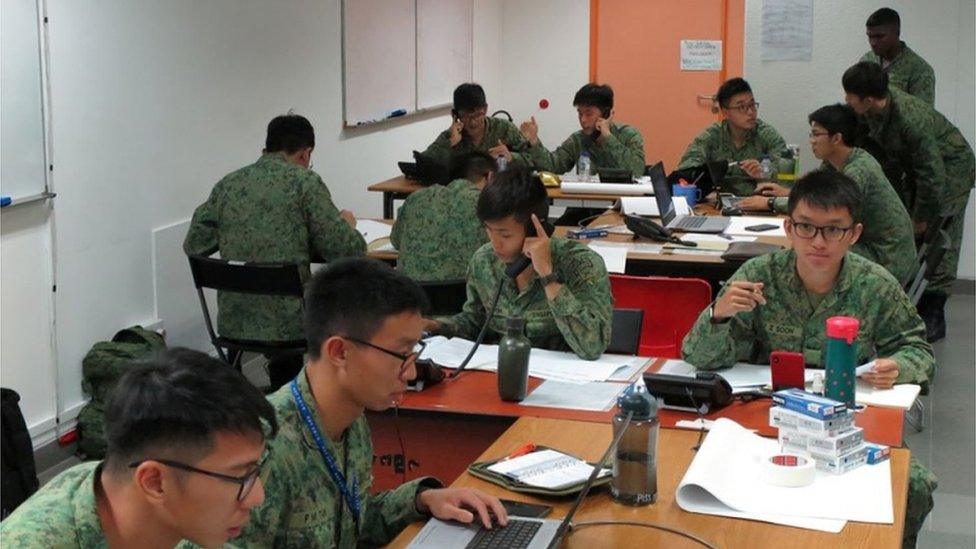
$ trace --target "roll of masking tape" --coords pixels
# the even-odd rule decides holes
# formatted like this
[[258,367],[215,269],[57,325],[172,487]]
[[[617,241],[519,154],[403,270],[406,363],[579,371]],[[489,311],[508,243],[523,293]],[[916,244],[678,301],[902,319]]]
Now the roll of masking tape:
[[762,462],[762,478],[768,484],[781,487],[801,487],[811,484],[815,477],[815,461],[809,457],[796,454],[778,454],[769,457]]

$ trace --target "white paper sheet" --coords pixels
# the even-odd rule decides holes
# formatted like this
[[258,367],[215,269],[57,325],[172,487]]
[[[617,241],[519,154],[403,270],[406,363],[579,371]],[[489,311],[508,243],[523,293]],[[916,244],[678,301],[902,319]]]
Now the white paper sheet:
[[369,243],[378,239],[390,237],[392,230],[392,225],[380,222],[370,219],[357,219],[356,228],[363,236],[365,241]]
[[611,246],[606,246],[602,244],[590,243],[588,247],[603,258],[607,271],[613,273],[625,273],[628,249],[623,247]]
[[813,41],[813,0],[764,0],[762,5],[761,20],[761,61],[810,61],[812,57]]
[[[529,485],[551,489],[555,489],[585,482],[592,473],[593,467],[584,461],[561,452],[546,449],[534,452],[508,460],[500,461],[488,467],[489,471],[504,475]],[[605,468],[597,477],[603,477],[612,472]]]
[[630,196],[653,195],[653,185],[637,183],[629,184],[590,182],[571,182],[563,181],[560,186],[563,193],[568,194],[602,194],[622,196]]
[[859,380],[856,383],[855,399],[858,404],[881,407],[909,410],[920,393],[921,387],[915,384],[899,384],[890,389],[875,389],[865,381]]
[[635,196],[633,197],[620,197],[614,206],[614,209],[619,209],[621,214],[639,215],[646,216],[660,216],[656,198],[652,197],[641,197]]
[[602,382],[590,382],[582,385],[554,380],[546,380],[523,400],[520,405],[596,411],[608,411],[616,402],[617,396],[628,386],[624,383]]
[[777,487],[764,482],[761,477],[761,461],[779,452],[778,441],[755,435],[729,419],[721,418],[715,422],[677,488],[676,503],[686,511],[756,520],[838,533],[848,520],[876,523],[892,524],[894,520],[890,460],[874,465],[865,465],[841,475],[818,472],[812,485],[798,488]]
[[688,215],[692,214],[691,210],[687,202],[685,197],[681,196],[675,196],[671,198],[674,211],[676,216]]
[[[747,236],[776,236],[785,237],[786,235],[783,225],[785,218],[773,217],[745,216],[734,216],[730,218],[730,223],[724,234],[730,235]],[[745,227],[757,225],[768,224],[777,225],[778,228],[760,232],[750,231],[745,230]]]

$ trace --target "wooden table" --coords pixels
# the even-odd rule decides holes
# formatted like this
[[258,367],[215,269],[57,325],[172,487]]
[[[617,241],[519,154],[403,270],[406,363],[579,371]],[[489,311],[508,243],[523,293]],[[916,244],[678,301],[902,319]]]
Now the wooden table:
[[[368,186],[367,191],[383,193],[383,217],[387,219],[394,219],[394,200],[404,199],[412,193],[425,187],[414,180],[407,179],[403,174],[384,181]],[[562,199],[571,200],[587,200],[613,203],[620,197],[615,195],[588,193],[563,193],[560,188],[546,188],[550,200]]]
[[[891,459],[893,500],[895,521],[892,525],[849,522],[840,533],[834,534],[753,521],[690,513],[682,510],[675,501],[676,488],[694,457],[693,447],[697,440],[697,433],[673,430],[661,430],[658,449],[658,498],[655,504],[641,507],[630,507],[613,502],[606,487],[592,491],[575,516],[574,522],[600,520],[652,522],[692,533],[719,547],[737,548],[758,547],[810,548],[835,547],[900,547],[906,506],[909,451],[893,448]],[[552,419],[523,417],[489,446],[477,460],[498,459],[527,442],[547,445],[591,461],[599,459],[612,437],[611,427],[607,424]],[[563,547],[592,549],[605,547],[622,548],[666,547],[671,548],[702,547],[680,536],[647,528],[621,526],[587,526],[571,533],[563,543]],[[450,486],[471,487],[508,499],[551,505],[555,508],[549,518],[563,518],[573,501],[544,499],[509,491],[465,473]],[[388,547],[394,548],[405,547],[424,525],[415,523],[403,531]]]

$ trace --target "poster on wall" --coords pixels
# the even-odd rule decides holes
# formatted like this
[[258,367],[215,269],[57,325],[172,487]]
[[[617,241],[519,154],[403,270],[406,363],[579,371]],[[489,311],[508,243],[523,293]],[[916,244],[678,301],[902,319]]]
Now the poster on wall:
[[763,0],[761,22],[761,61],[810,61],[812,57],[813,23],[813,0]]
[[686,71],[718,71],[722,69],[722,41],[718,40],[680,40],[680,69]]

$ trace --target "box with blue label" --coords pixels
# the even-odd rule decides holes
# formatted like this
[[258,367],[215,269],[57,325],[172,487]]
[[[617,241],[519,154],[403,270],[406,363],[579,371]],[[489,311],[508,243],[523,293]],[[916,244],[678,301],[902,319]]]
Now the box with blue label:
[[841,455],[853,449],[862,444],[864,440],[863,429],[859,427],[855,427],[842,433],[832,436],[819,437],[811,436],[807,438],[807,445],[810,451],[828,455]]
[[866,463],[866,450],[863,444],[859,444],[856,448],[845,454],[837,456],[810,452],[811,457],[815,460],[817,469],[826,472],[834,474],[842,474],[854,469]]
[[890,448],[884,445],[871,443],[866,443],[864,447],[866,451],[866,460],[869,465],[874,465],[890,458]]
[[820,420],[780,406],[772,406],[769,413],[769,425],[781,429],[791,429],[800,431],[804,433],[825,437],[836,436],[854,427],[854,412],[848,410],[827,420]]
[[775,392],[772,396],[773,401],[781,406],[814,418],[824,420],[830,419],[847,411],[847,407],[845,403],[820,396],[797,389],[793,388]]

